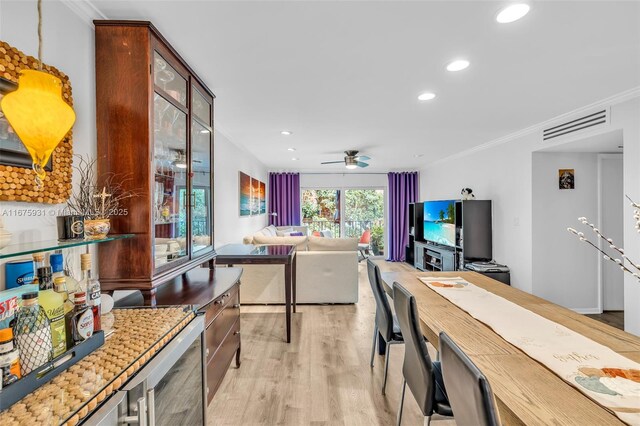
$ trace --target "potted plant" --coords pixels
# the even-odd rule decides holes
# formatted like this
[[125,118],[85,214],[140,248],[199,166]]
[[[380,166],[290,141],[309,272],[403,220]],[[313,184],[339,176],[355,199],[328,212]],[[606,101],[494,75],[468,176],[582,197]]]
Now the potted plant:
[[124,200],[138,195],[137,191],[130,191],[125,189],[131,178],[110,173],[98,177],[96,171],[96,160],[89,157],[77,156],[80,160],[74,168],[80,176],[79,186],[73,192],[67,203],[70,210],[76,214],[84,216],[84,233],[86,239],[98,239],[105,238],[110,230],[110,217],[128,213],[120,207]]

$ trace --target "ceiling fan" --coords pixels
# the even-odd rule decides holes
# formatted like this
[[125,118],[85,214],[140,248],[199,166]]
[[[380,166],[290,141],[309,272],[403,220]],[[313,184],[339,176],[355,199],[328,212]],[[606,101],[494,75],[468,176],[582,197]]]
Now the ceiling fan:
[[[179,149],[171,148],[169,149],[176,152],[176,158],[171,164],[177,168],[182,169],[186,169],[187,167],[187,159],[186,154],[184,149]],[[192,158],[192,162],[197,163],[201,163],[201,161],[193,159]]]
[[345,155],[344,160],[338,161],[323,162],[320,164],[333,164],[344,163],[347,169],[352,169],[368,167],[370,164],[363,162],[370,159],[370,157],[363,155],[358,155],[358,150],[345,150],[346,157]]

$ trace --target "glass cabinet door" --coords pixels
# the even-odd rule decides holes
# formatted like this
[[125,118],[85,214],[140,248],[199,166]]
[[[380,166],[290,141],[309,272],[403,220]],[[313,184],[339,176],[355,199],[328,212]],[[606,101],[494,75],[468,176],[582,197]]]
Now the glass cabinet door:
[[187,88],[188,90],[187,80],[178,73],[158,52],[154,51],[154,84],[167,94],[169,96],[181,104],[186,107],[187,103]]
[[211,142],[212,138],[210,126],[205,126],[201,122],[210,123],[210,105],[199,93],[197,89],[193,88],[192,129],[191,159],[192,181],[191,208],[192,240],[192,251],[195,255],[199,251],[212,246],[211,236],[212,230],[212,219],[211,156]]
[[154,98],[154,166],[155,174],[153,208],[155,237],[154,244],[154,252],[155,268],[181,259],[188,256],[187,237],[187,174],[188,170],[187,155],[187,115],[156,92]]

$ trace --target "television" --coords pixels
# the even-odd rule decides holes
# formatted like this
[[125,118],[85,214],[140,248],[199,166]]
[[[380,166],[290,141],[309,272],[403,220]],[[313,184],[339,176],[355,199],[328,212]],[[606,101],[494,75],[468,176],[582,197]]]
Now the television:
[[423,240],[434,243],[452,247],[455,247],[455,239],[456,235],[455,222],[455,206],[456,200],[442,200],[440,201],[428,201],[424,202],[424,215]]

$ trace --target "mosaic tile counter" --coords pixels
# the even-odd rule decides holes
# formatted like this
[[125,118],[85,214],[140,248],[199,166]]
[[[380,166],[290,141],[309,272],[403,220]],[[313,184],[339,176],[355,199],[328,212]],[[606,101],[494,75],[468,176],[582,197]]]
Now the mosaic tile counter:
[[113,328],[113,332],[106,340],[103,346],[6,410],[0,413],[0,422],[1,426],[28,425],[75,425],[90,414],[113,393],[119,389],[181,330],[194,318],[193,310],[187,306],[173,307],[115,309],[109,314],[102,317],[103,329]]

